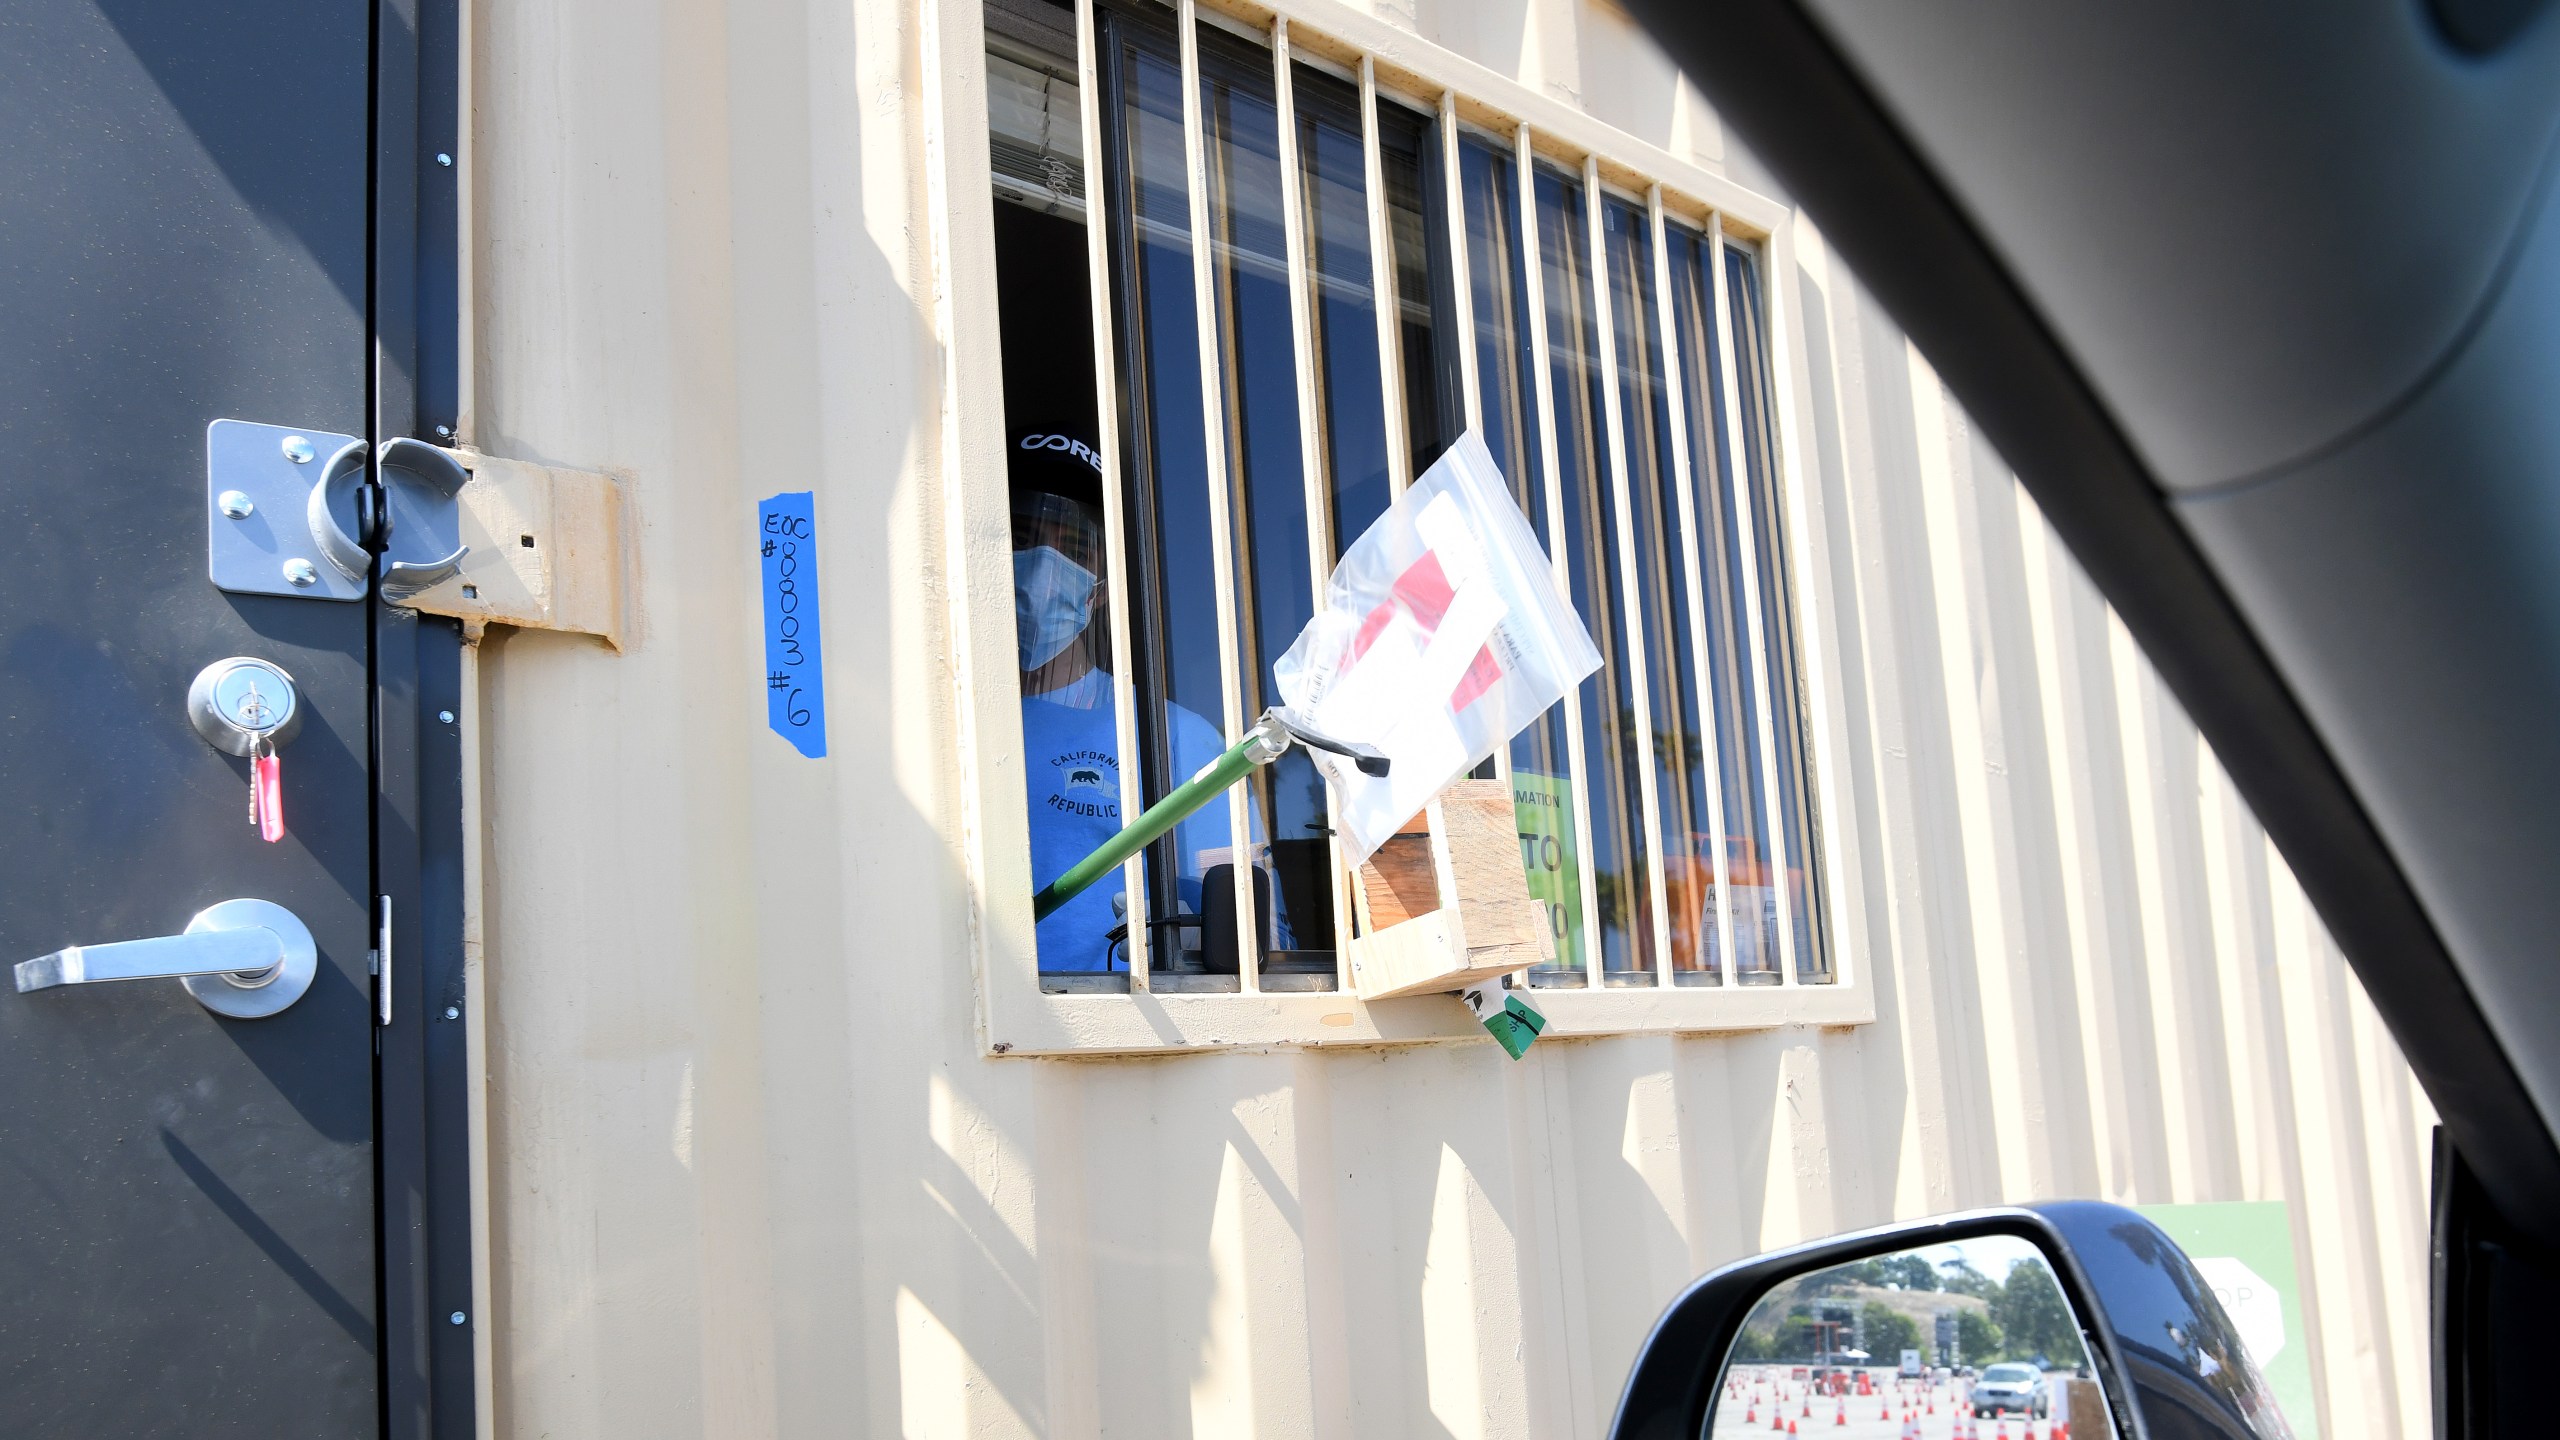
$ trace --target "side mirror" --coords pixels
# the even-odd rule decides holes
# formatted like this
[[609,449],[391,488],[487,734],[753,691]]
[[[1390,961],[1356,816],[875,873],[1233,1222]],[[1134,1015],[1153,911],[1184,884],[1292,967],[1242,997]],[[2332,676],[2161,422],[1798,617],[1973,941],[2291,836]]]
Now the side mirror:
[[1611,1431],[1616,1440],[1686,1440],[1790,1434],[1790,1422],[1849,1440],[1991,1440],[2005,1432],[2036,1440],[2292,1440],[2292,1432],[2210,1287],[2176,1243],[2135,1211],[2095,1202],[2057,1202],[1892,1225],[1751,1258],[1705,1276],[1672,1302],[1638,1353]]

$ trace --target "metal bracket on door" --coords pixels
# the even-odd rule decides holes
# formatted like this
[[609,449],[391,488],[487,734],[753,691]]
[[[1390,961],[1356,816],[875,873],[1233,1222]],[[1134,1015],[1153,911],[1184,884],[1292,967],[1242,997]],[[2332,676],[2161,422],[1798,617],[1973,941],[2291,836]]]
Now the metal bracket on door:
[[464,557],[456,496],[471,475],[450,453],[410,437],[386,441],[372,458],[382,480],[380,517],[365,483],[368,457],[365,442],[349,435],[222,419],[207,426],[207,501],[209,578],[224,591],[340,601],[360,600],[367,592],[372,550],[381,551],[384,598],[403,599],[456,574]]
[[372,966],[376,980],[376,1022],[378,1026],[387,1026],[391,1023],[393,1002],[392,983],[393,937],[391,896],[377,896],[376,944],[371,954]]

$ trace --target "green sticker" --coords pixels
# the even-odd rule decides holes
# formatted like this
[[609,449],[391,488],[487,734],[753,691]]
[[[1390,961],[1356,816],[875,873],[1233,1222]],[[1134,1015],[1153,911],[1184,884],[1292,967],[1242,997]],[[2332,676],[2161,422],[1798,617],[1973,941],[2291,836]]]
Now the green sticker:
[[1545,1017],[1518,994],[1505,989],[1498,978],[1462,991],[1461,997],[1491,1035],[1513,1060],[1520,1059],[1546,1026]]
[[2299,1440],[2318,1440],[2319,1432],[2306,1332],[2302,1317],[2292,1229],[2283,1201],[2148,1205],[2133,1208],[2157,1225],[2187,1253],[2232,1319],[2268,1387]]
[[1558,969],[1581,970],[1582,905],[1570,779],[1515,769],[1511,781],[1524,867],[1531,897],[1544,902],[1555,939]]

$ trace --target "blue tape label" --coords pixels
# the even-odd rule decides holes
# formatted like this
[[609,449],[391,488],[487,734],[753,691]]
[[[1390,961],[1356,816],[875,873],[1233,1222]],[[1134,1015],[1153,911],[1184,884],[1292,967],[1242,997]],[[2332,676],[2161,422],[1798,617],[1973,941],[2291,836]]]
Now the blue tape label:
[[765,676],[769,726],[808,758],[821,758],[826,752],[817,554],[812,492],[783,493],[764,500],[759,507],[759,541],[763,596]]

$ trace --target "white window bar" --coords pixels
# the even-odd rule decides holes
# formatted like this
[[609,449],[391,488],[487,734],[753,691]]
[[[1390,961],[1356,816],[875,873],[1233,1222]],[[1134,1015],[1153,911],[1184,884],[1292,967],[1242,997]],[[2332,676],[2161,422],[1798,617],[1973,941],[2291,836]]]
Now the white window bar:
[[1455,296],[1455,312],[1465,428],[1479,431],[1483,423],[1478,357],[1476,352],[1470,257],[1467,251],[1467,227],[1461,175],[1460,127],[1454,91],[1443,90],[1439,102],[1439,124],[1445,185],[1451,273]]
[[[1529,319],[1536,418],[1550,526],[1551,560],[1560,592],[1570,600],[1573,591],[1569,567],[1569,548],[1564,544],[1565,516],[1553,394],[1540,228],[1536,200],[1536,173],[1532,130],[1525,122],[1518,127],[1515,146],[1516,186],[1523,247],[1521,261],[1529,292]],[[1560,702],[1566,729],[1567,768],[1576,840],[1582,959],[1586,988],[1597,991],[1602,984],[1590,818],[1590,780],[1585,762],[1580,693],[1578,686]]]
[[1723,375],[1723,398],[1728,420],[1728,459],[1754,688],[1758,713],[1758,746],[1768,835],[1761,861],[1777,910],[1781,987],[1796,987],[1799,983],[1792,929],[1792,903],[1784,873],[1783,797],[1779,788],[1767,658],[1767,628],[1758,581],[1755,522],[1752,510],[1737,366],[1740,362],[1730,307],[1721,219],[1717,216],[1708,233]]
[[1699,702],[1698,764],[1704,769],[1712,857],[1714,917],[1720,984],[1729,989],[1735,984],[1732,963],[1733,948],[1721,765],[1723,737],[1717,734],[1710,665],[1712,638],[1704,617],[1702,549],[1698,534],[1697,492],[1693,482],[1678,322],[1673,294],[1661,185],[1655,184],[1648,189],[1647,207],[1653,245],[1658,324],[1663,337],[1663,381],[1670,408],[1671,453],[1687,582],[1686,604],[1691,626],[1692,683]]
[[[1097,450],[1101,461],[1106,536],[1105,561],[1111,604],[1107,607],[1114,670],[1115,738],[1119,757],[1121,815],[1132,818],[1143,810],[1143,772],[1137,735],[1129,586],[1119,424],[1118,369],[1115,352],[1107,223],[1111,203],[1103,158],[1099,70],[1092,0],[1076,0],[1081,127],[1086,167],[1086,233],[1097,394]],[[1144,851],[1125,862],[1122,875],[1128,931],[1124,949],[1132,994],[1148,989],[1148,941]]]
[[[1243,733],[1234,566],[1231,550],[1234,532],[1229,511],[1228,427],[1218,326],[1213,233],[1210,224],[1209,156],[1201,108],[1201,77],[1195,0],[1178,0],[1178,15],[1187,188],[1208,501],[1221,668],[1222,737],[1228,744]],[[1241,988],[1247,993],[1259,992],[1257,918],[1253,901],[1253,856],[1249,848],[1249,781],[1240,781],[1227,792],[1232,880],[1237,893],[1235,931]]]
[[[1450,270],[1454,292],[1454,347],[1459,358],[1464,429],[1481,433],[1484,424],[1472,294],[1471,266],[1461,167],[1461,129],[1454,90],[1443,90],[1438,108]],[[1493,753],[1495,776],[1508,790],[1511,779],[1511,747],[1508,741],[1498,744]]]
[[1363,136],[1366,202],[1371,254],[1372,294],[1379,339],[1385,435],[1391,496],[1400,498],[1412,480],[1410,440],[1405,412],[1401,324],[1391,220],[1387,205],[1379,134],[1378,103],[1374,58],[1364,53],[1359,65],[1359,86]]
[[1629,642],[1625,654],[1638,752],[1637,765],[1657,985],[1667,965],[1667,909],[1664,896],[1655,753],[1644,652],[1644,622],[1629,490],[1630,481],[1615,347],[1614,308],[1610,295],[1610,264],[1603,219],[1607,198],[1602,191],[1596,156],[1586,156],[1584,168],[1585,205],[1596,346],[1601,369],[1607,462],[1613,483],[1615,528],[1619,541],[1620,598]]
[[[1304,197],[1293,83],[1293,68],[1288,19],[1276,16],[1271,30],[1286,254],[1288,267],[1296,388],[1313,602],[1317,611],[1325,609],[1332,557],[1331,509],[1326,493],[1326,429],[1320,409],[1315,357],[1312,279],[1306,250]],[[1353,933],[1353,901],[1340,843],[1338,811],[1329,785],[1325,787],[1330,864],[1337,989],[1349,991],[1348,954]]]

